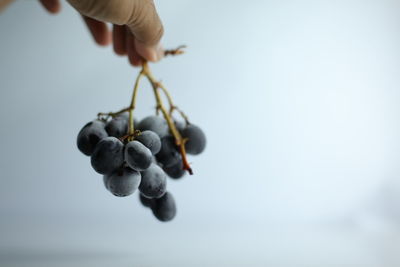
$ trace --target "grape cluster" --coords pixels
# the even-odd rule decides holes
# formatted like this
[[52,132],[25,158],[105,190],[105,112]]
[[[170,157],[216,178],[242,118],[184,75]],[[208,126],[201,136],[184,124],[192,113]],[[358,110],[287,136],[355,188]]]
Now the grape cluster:
[[[146,207],[150,208],[157,219],[161,221],[170,221],[176,216],[176,206],[174,198],[171,193],[167,191],[167,176],[174,179],[181,179],[185,174],[184,163],[179,149],[165,119],[159,116],[149,116],[138,122],[134,121],[134,128],[139,130],[132,136],[128,135],[129,116],[126,112],[109,119],[97,119],[86,124],[79,133],[77,139],[77,146],[82,153],[91,157],[91,165],[96,172],[103,175],[103,179],[106,189],[116,196],[123,197],[131,195],[137,188],[140,192],[140,202]],[[206,144],[206,138],[204,132],[197,126],[177,120],[174,125],[186,142],[184,144],[185,149],[188,154],[197,155],[204,151]]]

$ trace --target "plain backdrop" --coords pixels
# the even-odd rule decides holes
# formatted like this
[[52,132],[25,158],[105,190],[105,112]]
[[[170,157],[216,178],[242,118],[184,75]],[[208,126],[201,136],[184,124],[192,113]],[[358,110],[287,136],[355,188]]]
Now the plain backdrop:
[[[191,121],[206,130],[208,144],[204,154],[190,158],[195,174],[178,181],[168,180],[168,188],[177,201],[178,215],[171,223],[160,223],[139,203],[137,194],[124,198],[115,197],[105,190],[101,177],[92,170],[89,159],[76,149],[76,136],[81,127],[99,112],[115,111],[129,104],[133,83],[139,70],[128,65],[126,58],[116,56],[111,49],[96,46],[78,14],[64,1],[62,13],[55,16],[47,14],[37,1],[19,0],[0,16],[0,266],[268,266],[399,266],[400,223],[400,163],[400,117],[398,104],[400,99],[400,2],[396,1],[203,1],[157,1],[156,5],[165,26],[164,47],[171,48],[187,44],[186,55],[166,59],[150,67],[169,89],[176,103],[188,114]],[[138,97],[138,118],[154,113],[155,102],[149,86],[144,82]]]

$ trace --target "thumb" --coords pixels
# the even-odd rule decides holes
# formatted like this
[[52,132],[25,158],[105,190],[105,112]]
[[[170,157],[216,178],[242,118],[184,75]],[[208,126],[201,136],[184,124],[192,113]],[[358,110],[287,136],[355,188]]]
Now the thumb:
[[159,42],[163,34],[163,26],[155,8],[153,0],[68,0],[69,3],[82,14],[100,21],[109,22],[119,25],[127,25],[127,26],[135,37],[135,43],[137,51],[145,58],[152,61],[158,60],[161,48],[159,46]]

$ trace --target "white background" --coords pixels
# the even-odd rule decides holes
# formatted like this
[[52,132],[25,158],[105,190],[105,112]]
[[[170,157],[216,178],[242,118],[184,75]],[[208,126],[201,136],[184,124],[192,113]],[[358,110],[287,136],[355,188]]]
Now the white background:
[[[187,55],[167,59],[152,67],[154,74],[164,82],[179,105],[208,135],[208,147],[204,154],[190,158],[196,175],[177,181],[169,180],[168,187],[177,200],[178,214],[173,222],[161,224],[138,203],[137,194],[126,198],[116,198],[103,188],[102,178],[91,169],[89,159],[78,152],[75,144],[78,131],[99,112],[117,110],[129,104],[133,82],[138,70],[129,66],[125,59],[113,54],[111,49],[95,46],[77,13],[64,2],[62,13],[56,16],[48,15],[36,1],[18,1],[0,16],[0,266],[365,266],[399,266],[400,175],[400,120],[398,104],[400,99],[400,2],[393,1],[199,1],[176,0],[156,2],[166,30],[163,43],[168,49],[187,43]],[[145,84],[139,94],[138,115],[143,117],[154,112],[154,101],[150,88]]]

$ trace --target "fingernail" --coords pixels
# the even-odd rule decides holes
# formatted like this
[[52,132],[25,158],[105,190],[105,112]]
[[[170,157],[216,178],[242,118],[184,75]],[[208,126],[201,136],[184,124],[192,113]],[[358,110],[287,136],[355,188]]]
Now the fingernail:
[[164,50],[161,44],[160,43],[157,47],[156,51],[157,57],[157,61],[161,60],[164,56]]
[[150,61],[154,61],[152,62],[158,61],[158,57],[157,52],[154,48],[148,48],[148,60]]
[[149,60],[155,62],[156,62],[162,59],[164,52],[161,44],[159,42],[158,44],[150,47],[146,47],[148,48],[150,53],[149,52],[150,57]]
[[163,57],[163,50],[161,45],[159,44],[154,45],[150,46],[144,44],[136,40],[135,46],[136,44],[136,50],[140,56],[141,55],[144,58],[149,61],[155,62],[159,60]]

